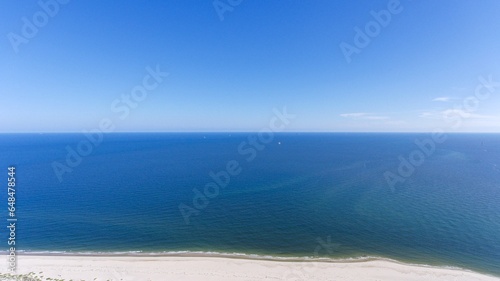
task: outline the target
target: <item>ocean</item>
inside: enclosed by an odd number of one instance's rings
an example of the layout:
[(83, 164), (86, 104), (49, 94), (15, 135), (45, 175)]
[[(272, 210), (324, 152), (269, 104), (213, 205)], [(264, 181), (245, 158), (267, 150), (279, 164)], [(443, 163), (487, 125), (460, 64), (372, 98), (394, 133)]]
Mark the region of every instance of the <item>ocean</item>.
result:
[[(87, 136), (76, 134), (0, 134), (0, 181), (5, 190), (0, 193), (0, 202), (4, 202), (4, 224), (8, 225), (7, 173), (10, 166), (16, 167), (16, 250), (20, 253), (179, 255), (221, 255), (273, 259), (350, 260), (385, 258), (409, 263), (462, 268), (500, 276), (500, 134), (448, 134), (438, 141), (428, 134), (354, 133), (287, 133), (260, 135), (256, 133), (120, 133)], [(8, 229), (4, 228), (1, 250), (8, 251)]]

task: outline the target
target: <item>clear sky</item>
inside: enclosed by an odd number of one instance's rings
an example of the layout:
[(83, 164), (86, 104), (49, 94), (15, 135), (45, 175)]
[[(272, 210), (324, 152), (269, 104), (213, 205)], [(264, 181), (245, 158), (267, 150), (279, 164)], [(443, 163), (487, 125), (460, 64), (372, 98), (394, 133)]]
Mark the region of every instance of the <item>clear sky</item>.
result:
[[(500, 0), (472, 1), (468, 0), (446, 1), (423, 0), (339, 1), (326, 0), (304, 1), (268, 1), (210, 0), (124, 1), (30, 0), (23, 1), (6, 0), (0, 2), (0, 63), (0, 132), (30, 132), (79, 131), (95, 129), (105, 117), (112, 121), (116, 131), (257, 131), (267, 126), (275, 108), (297, 115), (287, 127), (286, 131), (367, 131), (398, 132), (443, 130), (447, 131), (500, 132)], [(123, 103), (122, 96), (140, 93), (144, 79), (149, 89), (139, 102)], [(148, 68), (169, 74), (156, 81), (149, 78)]]

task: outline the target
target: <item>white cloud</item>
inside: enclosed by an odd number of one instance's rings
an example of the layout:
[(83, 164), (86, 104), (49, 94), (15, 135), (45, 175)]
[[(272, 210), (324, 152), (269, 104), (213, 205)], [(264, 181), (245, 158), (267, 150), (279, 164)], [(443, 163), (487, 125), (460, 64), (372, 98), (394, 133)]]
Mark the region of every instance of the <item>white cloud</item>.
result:
[(420, 113), (419, 117), (424, 118), (439, 118), (439, 114), (436, 112), (423, 112), (421, 113)]
[(448, 102), (452, 100), (454, 98), (448, 97), (439, 97), (435, 98), (431, 101), (440, 102)]
[(344, 114), (340, 114), (341, 117), (349, 118), (353, 118), (362, 117), (366, 115), (368, 115), (368, 113), (346, 113)]
[(341, 117), (354, 119), (369, 120), (386, 120), (390, 118), (386, 116), (382, 116), (369, 113), (343, 113), (345, 114), (340, 114)]
[(390, 118), (386, 116), (367, 116), (363, 118), (366, 118), (364, 119), (373, 120), (386, 120)]

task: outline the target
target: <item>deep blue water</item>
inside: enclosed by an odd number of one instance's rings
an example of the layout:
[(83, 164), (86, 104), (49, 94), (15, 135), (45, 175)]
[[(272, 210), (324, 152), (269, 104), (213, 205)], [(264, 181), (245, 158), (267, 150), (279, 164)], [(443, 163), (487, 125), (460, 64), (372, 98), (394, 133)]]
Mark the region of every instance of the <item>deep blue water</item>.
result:
[[(460, 267), (500, 275), (500, 134), (450, 134), (444, 143), (435, 144), (436, 148), (404, 181), (391, 188), (384, 177), (386, 170), (398, 174), (399, 156), (407, 157), (418, 148), (414, 140), (430, 139), (430, 134), (276, 134), (271, 142), (252, 148), (248, 141), (257, 134), (109, 134), (77, 165), (67, 166), (67, 145), (75, 149), (86, 138), (81, 134), (0, 134), (0, 177), (6, 187), (8, 165), (15, 165), (17, 174), (17, 249), (25, 251), (108, 252), (138, 251), (150, 252), (195, 251), (252, 254), (286, 257), (327, 257), (334, 258), (385, 257), (407, 262)], [(209, 172), (226, 171), (228, 161), (239, 174), (231, 176), (226, 187), (207, 190), (210, 196), (192, 202), (198, 192), (203, 193), (205, 185), (213, 181)], [(69, 167), (60, 183), (53, 166), (55, 161)], [(187, 224), (178, 206), (189, 206), (193, 212)], [(0, 202), (5, 202), (4, 218), (7, 218), (7, 190), (0, 193)], [(3, 236), (2, 249), (7, 249), (7, 231), (4, 226)], [(327, 241), (331, 241), (336, 247), (320, 247)]]

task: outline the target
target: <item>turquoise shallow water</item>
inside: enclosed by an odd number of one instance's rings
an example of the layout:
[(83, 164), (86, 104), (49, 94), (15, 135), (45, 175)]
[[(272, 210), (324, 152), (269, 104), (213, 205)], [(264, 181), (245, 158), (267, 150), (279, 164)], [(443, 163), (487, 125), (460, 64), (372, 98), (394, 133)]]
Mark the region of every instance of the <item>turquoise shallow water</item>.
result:
[[(383, 175), (388, 170), (398, 176), (399, 156), (406, 158), (419, 147), (414, 142), (430, 138), (424, 134), (276, 134), (270, 143), (249, 144), (256, 134), (110, 134), (76, 165), (67, 169), (60, 182), (53, 168), (54, 161), (66, 165), (67, 146), (75, 149), (87, 138), (80, 134), (0, 134), (0, 171), (13, 164), (17, 171), (17, 249), (25, 252), (124, 253), (218, 252), (281, 257), (350, 258), (371, 257), (384, 257), (406, 262), (467, 268), (500, 276), (500, 134), (451, 134), (444, 143), (435, 144), (435, 148), (404, 181), (391, 188)], [(204, 187), (214, 181), (209, 172), (219, 173), (222, 186), (227, 180), (219, 171), (233, 170), (226, 187), (211, 185), (203, 197)], [(188, 225), (179, 206), (187, 213), (191, 212)], [(0, 198), (7, 205), (7, 192), (2, 192)], [(1, 248), (7, 249), (7, 241)]]

